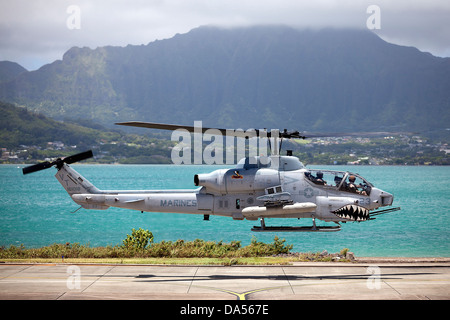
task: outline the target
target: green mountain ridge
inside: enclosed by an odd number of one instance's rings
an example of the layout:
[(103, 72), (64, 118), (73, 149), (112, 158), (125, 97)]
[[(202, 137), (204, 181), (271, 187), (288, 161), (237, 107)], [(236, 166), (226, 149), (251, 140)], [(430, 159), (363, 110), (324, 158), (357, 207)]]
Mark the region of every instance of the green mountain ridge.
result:
[(192, 125), (195, 120), (202, 120), (204, 125), (231, 128), (271, 128), (316, 131), (361, 131), (388, 130), (421, 131), (445, 129), (450, 122), (450, 58), (439, 58), (412, 48), (387, 43), (370, 31), (342, 29), (302, 30), (281, 26), (258, 26), (229, 29), (214, 27), (201, 27), (169, 39), (156, 41), (140, 46), (85, 48), (70, 48), (61, 59), (34, 71), (20, 73), (12, 80), (0, 83), (0, 100), (21, 105), (56, 119), (73, 118), (89, 119), (110, 127), (114, 122), (137, 120)]
[(0, 83), (3, 82), (7, 82), (13, 80), (20, 74), (24, 72), (28, 72), (28, 71), (17, 63), (9, 61), (0, 61)]
[[(90, 149), (94, 150), (94, 159), (87, 160), (88, 162), (134, 164), (172, 164), (171, 155), (174, 144), (168, 136), (155, 134), (151, 137), (142, 135), (127, 134), (119, 130), (108, 129), (90, 120), (64, 121), (57, 121), (23, 108), (6, 103), (0, 102), (0, 148), (2, 149), (0, 163), (34, 163), (49, 158), (65, 157)], [(417, 137), (400, 136), (395, 138), (356, 139), (334, 138), (329, 139), (293, 140), (284, 142), (284, 149), (292, 149), (295, 155), (307, 164), (345, 164), (349, 163), (366, 164), (407, 164), (411, 165), (418, 164), (449, 165), (450, 159), (445, 151), (449, 147), (445, 143)]]
[(61, 157), (70, 155), (94, 148), (94, 155), (97, 162), (112, 163), (116, 162), (125, 163), (170, 163), (170, 148), (173, 144), (169, 139), (158, 139), (151, 137), (128, 134), (116, 129), (115, 131), (100, 126), (85, 120), (79, 120), (80, 123), (70, 122), (60, 122), (35, 113), (24, 108), (16, 107), (12, 104), (0, 102), (0, 147), (18, 154), (20, 159), (13, 161), (26, 162), (33, 162), (37, 160), (42, 160), (47, 157)]

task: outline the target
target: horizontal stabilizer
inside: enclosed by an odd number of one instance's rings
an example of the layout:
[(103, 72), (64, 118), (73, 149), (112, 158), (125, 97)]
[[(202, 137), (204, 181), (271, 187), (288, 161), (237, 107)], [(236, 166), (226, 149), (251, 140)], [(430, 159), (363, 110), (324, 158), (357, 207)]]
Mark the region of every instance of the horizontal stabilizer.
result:
[(132, 199), (134, 200), (128, 200), (124, 202), (126, 203), (134, 203), (143, 201), (146, 199)]

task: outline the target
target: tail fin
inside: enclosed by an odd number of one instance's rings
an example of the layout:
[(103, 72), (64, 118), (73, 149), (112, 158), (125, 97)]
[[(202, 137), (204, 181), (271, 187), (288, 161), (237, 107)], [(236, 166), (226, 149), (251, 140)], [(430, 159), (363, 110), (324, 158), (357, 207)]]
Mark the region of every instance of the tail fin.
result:
[(90, 150), (64, 158), (59, 158), (51, 162), (47, 161), (23, 168), (23, 175), (49, 168), (55, 166), (58, 170), (55, 176), (60, 183), (76, 203), (87, 209), (106, 209), (110, 206), (105, 205), (103, 195), (103, 202), (98, 199), (102, 197), (96, 196), (96, 200), (95, 203), (88, 203), (87, 201), (81, 202), (79, 199), (83, 198), (87, 200), (92, 200), (94, 194), (102, 194), (103, 192), (96, 187), (72, 168), (68, 165), (94, 156), (91, 150)]
[(100, 201), (96, 201), (93, 203), (88, 203), (91, 201), (77, 201), (81, 198), (90, 200), (95, 197), (93, 195), (102, 193), (103, 192), (96, 187), (67, 164), (63, 164), (58, 170), (55, 176), (70, 196), (71, 196), (72, 200), (84, 208), (89, 209), (104, 210), (110, 207), (104, 204), (104, 198)]
[(69, 195), (78, 194), (97, 194), (102, 192), (67, 164), (63, 164), (56, 174), (55, 176), (57, 179), (68, 193)]

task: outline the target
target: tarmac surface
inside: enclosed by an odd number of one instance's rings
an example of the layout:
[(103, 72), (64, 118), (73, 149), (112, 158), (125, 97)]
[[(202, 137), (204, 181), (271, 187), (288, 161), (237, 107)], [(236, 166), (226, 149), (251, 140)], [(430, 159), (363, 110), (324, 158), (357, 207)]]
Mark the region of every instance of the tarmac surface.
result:
[(297, 263), (287, 266), (191, 266), (155, 265), (49, 264), (0, 264), (0, 300), (127, 300), (131, 299), (168, 300), (326, 300), (450, 300), (450, 258), (430, 262), (409, 260), (405, 261), (368, 259), (364, 262), (352, 263)]

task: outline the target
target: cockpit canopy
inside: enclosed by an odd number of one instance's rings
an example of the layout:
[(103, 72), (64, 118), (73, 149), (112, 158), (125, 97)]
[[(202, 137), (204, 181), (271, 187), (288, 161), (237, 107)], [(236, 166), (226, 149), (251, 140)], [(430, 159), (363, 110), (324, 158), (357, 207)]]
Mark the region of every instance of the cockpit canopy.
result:
[(237, 164), (236, 169), (242, 169), (246, 170), (255, 168), (257, 169), (264, 168), (268, 168), (280, 171), (290, 171), (302, 169), (304, 168), (304, 166), (297, 157), (291, 156), (252, 156), (241, 159)]
[(323, 186), (323, 188), (332, 189), (341, 191), (345, 191), (365, 195), (370, 195), (371, 190), (373, 185), (360, 175), (346, 171), (322, 170), (309, 169), (304, 173), (306, 178), (314, 184), (318, 186)]

